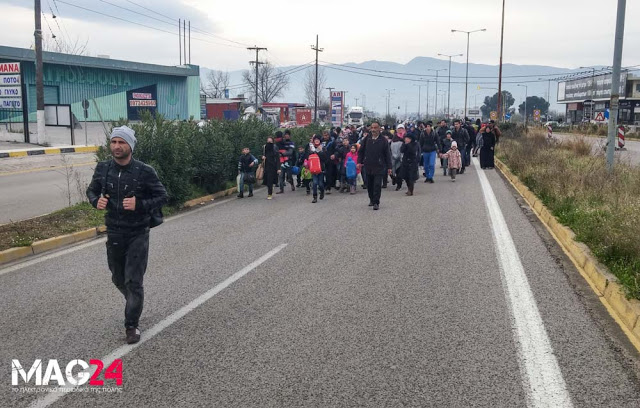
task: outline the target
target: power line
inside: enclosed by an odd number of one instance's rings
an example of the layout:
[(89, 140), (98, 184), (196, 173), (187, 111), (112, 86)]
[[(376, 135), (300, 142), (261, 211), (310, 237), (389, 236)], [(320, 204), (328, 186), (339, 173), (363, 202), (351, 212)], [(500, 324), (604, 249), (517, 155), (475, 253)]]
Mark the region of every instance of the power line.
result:
[[(216, 38), (233, 43), (239, 45), (245, 46), (245, 47), (250, 45), (236, 41), (217, 35), (193, 26), (191, 30)], [(141, 5), (131, 0), (125, 0), (128, 2), (141, 8), (154, 13), (167, 19), (173, 22), (173, 18)]]
[[(54, 0), (60, 3), (64, 4), (87, 11), (107, 17), (122, 21), (139, 26), (173, 35), (177, 35), (176, 33), (159, 28), (147, 25), (120, 17), (115, 16), (94, 10), (61, 0)], [(235, 48), (244, 48), (238, 46), (227, 44), (214, 42), (206, 40), (201, 38), (193, 37), (194, 40), (200, 41), (212, 44)]]

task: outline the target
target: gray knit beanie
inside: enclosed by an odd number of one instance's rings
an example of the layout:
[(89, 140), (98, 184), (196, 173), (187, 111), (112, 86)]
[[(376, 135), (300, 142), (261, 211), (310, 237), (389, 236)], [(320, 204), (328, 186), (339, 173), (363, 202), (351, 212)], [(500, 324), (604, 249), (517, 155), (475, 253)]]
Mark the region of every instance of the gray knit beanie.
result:
[(110, 140), (116, 137), (122, 138), (124, 140), (130, 145), (132, 152), (134, 151), (135, 145), (137, 141), (135, 135), (135, 131), (127, 126), (117, 127), (113, 128), (110, 138)]

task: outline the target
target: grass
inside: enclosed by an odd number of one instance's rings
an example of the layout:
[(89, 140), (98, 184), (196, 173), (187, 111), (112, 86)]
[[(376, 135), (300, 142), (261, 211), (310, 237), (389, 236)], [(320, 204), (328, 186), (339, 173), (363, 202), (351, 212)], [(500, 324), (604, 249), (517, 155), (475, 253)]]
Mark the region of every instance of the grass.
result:
[(5, 250), (14, 247), (28, 246), (37, 241), (84, 230), (104, 224), (104, 213), (99, 211), (92, 207), (89, 203), (83, 202), (49, 214), (27, 220), (5, 224), (0, 226), (0, 250)]
[(590, 144), (582, 139), (569, 140), (560, 142), (548, 142), (545, 132), (533, 130), (526, 136), (505, 137), (501, 139), (497, 154), (526, 185), (538, 196), (561, 223), (571, 228), (576, 234), (576, 239), (586, 244), (600, 261), (610, 269), (624, 287), (629, 297), (640, 298), (640, 168), (616, 161), (614, 173), (609, 174), (606, 169), (606, 162), (603, 154), (593, 155)]

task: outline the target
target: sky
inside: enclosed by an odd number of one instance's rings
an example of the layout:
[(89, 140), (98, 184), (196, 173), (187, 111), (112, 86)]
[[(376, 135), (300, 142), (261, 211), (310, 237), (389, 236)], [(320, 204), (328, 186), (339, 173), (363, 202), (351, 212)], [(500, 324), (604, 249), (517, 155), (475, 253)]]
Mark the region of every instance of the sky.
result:
[[(469, 62), (495, 65), (499, 62), (501, 10), (502, 0), (408, 0), (382, 1), (324, 0), (320, 2), (285, 0), (256, 1), (174, 0), (41, 0), (44, 14), (42, 25), (48, 42), (54, 33), (59, 41), (86, 41), (89, 55), (108, 55), (112, 58), (168, 65), (178, 65), (177, 18), (191, 19), (192, 28), (191, 63), (225, 72), (247, 68), (256, 54), (245, 49), (255, 45), (269, 49), (260, 56), (278, 66), (299, 65), (314, 60), (315, 54), (311, 47), (317, 34), (320, 40), (320, 60), (335, 63), (382, 60), (406, 63), (418, 56), (435, 57), (439, 54), (466, 54), (467, 35), (460, 33), (451, 33), (452, 29), (469, 31), (483, 28), (487, 31), (471, 34)], [(595, 65), (603, 66), (612, 65), (617, 0), (506, 0), (504, 54), (504, 63), (545, 65), (567, 68)], [(3, 26), (0, 45), (29, 48), (33, 43), (33, 0), (0, 0)], [(631, 17), (640, 15), (640, 1), (627, 1), (623, 66), (640, 65), (640, 19)]]

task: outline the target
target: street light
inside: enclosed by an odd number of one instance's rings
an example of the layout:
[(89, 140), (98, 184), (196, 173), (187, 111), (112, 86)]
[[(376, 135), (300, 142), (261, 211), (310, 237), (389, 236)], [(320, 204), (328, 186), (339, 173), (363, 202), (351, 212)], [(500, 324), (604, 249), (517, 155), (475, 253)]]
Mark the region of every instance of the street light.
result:
[(465, 89), (465, 102), (464, 115), (466, 118), (467, 114), (467, 103), (468, 81), (468, 74), (469, 52), (469, 46), (470, 34), (476, 32), (483, 32), (487, 30), (483, 28), (484, 29), (479, 29), (471, 31), (460, 30), (452, 29), (451, 32), (453, 33), (458, 32), (467, 34), (467, 51), (466, 55), (467, 57), (466, 66)]
[[(435, 91), (436, 93), (435, 104), (434, 115), (437, 115), (437, 102), (438, 84), (438, 75), (439, 71), (445, 71), (448, 69), (426, 69), (429, 71), (434, 71), (436, 74), (436, 87)], [(428, 109), (427, 111), (427, 117), (428, 115)]]
[(525, 91), (524, 112), (524, 119), (525, 129), (527, 125), (527, 118), (528, 120), (527, 113), (527, 106), (528, 90), (528, 86), (526, 85), (521, 84), (517, 84), (517, 86), (524, 87), (525, 87)]
[(463, 54), (457, 54), (453, 55), (441, 54), (439, 52), (438, 56), (444, 56), (449, 58), (449, 67), (448, 90), (447, 111), (447, 118), (449, 118), (450, 114), (450, 93), (451, 65), (451, 61), (453, 57), (463, 56)]
[(390, 114), (390, 101), (391, 91), (395, 91), (395, 89), (385, 89), (387, 92), (387, 116), (391, 115)]
[[(421, 118), (421, 87), (426, 86), (422, 84), (414, 84), (414, 86), (417, 86), (419, 91), (418, 92), (418, 120), (422, 119)], [(427, 115), (428, 113), (428, 107), (427, 109)], [(428, 100), (428, 96), (427, 94), (427, 98)], [(428, 85), (429, 84), (425, 85), (428, 86)]]

